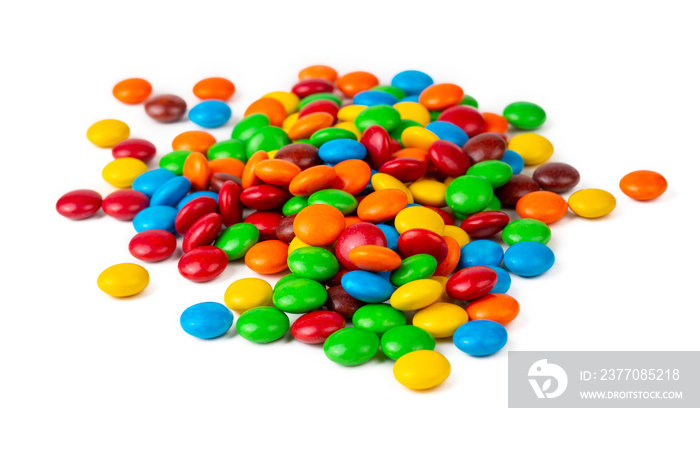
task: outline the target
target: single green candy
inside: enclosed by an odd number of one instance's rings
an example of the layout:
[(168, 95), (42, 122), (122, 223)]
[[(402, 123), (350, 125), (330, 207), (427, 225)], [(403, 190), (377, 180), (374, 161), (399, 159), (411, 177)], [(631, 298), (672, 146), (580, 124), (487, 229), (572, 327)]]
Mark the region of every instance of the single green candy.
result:
[(228, 227), (221, 234), (216, 241), (214, 245), (224, 251), (227, 255), (230, 261), (242, 258), (251, 247), (256, 244), (259, 238), (259, 231), (257, 227), (248, 223), (242, 222)]
[(336, 208), (341, 211), (345, 215), (349, 215), (357, 209), (358, 202), (354, 196), (344, 191), (336, 189), (326, 189), (315, 192), (308, 198), (308, 205), (319, 204), (326, 204)]
[(301, 139), (293, 141), (295, 143), (311, 144), (311, 140), (307, 138), (305, 139)]
[[(501, 205), (500, 199), (496, 196), (494, 195), (491, 200), (491, 202), (482, 210), (485, 211), (500, 211), (502, 206)], [(463, 220), (468, 215), (465, 215), (460, 219)]]
[(207, 152), (207, 157), (211, 160), (222, 158), (236, 158), (244, 163), (247, 161), (245, 148), (245, 144), (241, 141), (237, 139), (231, 139), (222, 141), (216, 143), (209, 148)]
[(255, 343), (268, 343), (282, 338), (288, 330), (290, 326), (290, 322), (289, 318), (286, 314), (271, 306), (263, 306), (248, 310), (240, 316), (236, 324), (236, 329), (239, 335), (246, 339)]
[(231, 136), (232, 139), (237, 139), (245, 143), (259, 129), (270, 125), (269, 119), (265, 114), (255, 113), (257, 114), (252, 114), (244, 118), (234, 126)]
[(159, 167), (164, 168), (172, 172), (176, 175), (180, 176), (182, 175), (185, 161), (189, 155), (193, 151), (185, 150), (176, 150), (165, 155), (160, 159), (159, 163)]
[(431, 122), (436, 121), (437, 121), (442, 111), (430, 111), (429, 114), (430, 114)]
[(299, 212), (308, 205), (308, 198), (306, 197), (294, 196), (287, 201), (282, 207), (282, 211), (285, 216), (290, 216), (295, 214)]
[(404, 91), (397, 87), (389, 85), (378, 85), (371, 89), (372, 90), (387, 92), (395, 97), (399, 100), (403, 99), (407, 95)]
[(426, 254), (416, 254), (402, 260), (401, 265), (390, 274), (390, 281), (394, 286), (398, 287), (415, 280), (428, 278), (433, 275), (438, 265), (436, 260), (433, 256)]
[(381, 347), (383, 352), (391, 359), (396, 360), (407, 353), (420, 350), (433, 350), (435, 347), (435, 339), (426, 331), (421, 328), (410, 325), (404, 325), (391, 328), (381, 337)]
[(467, 171), (467, 175), (479, 176), (487, 180), (493, 188), (497, 188), (506, 184), (512, 178), (512, 167), (506, 163), (499, 160), (486, 160), (472, 165)]
[(298, 277), (292, 273), (289, 273), (278, 280), (276, 284), (274, 286), (273, 291), (284, 284), (285, 283)]
[(421, 124), (413, 120), (404, 119), (400, 121), (399, 125), (395, 128), (389, 133), (391, 137), (395, 139), (403, 146), (402, 139), (401, 141), (401, 136), (404, 130), (409, 127), (417, 126), (422, 127)]
[(331, 279), (339, 271), (339, 262), (333, 254), (323, 248), (310, 246), (297, 249), (290, 254), (287, 261), (290, 271), (298, 277), (311, 279), (319, 282), (323, 282)]
[(524, 241), (537, 242), (547, 244), (551, 238), (551, 229), (544, 223), (535, 219), (519, 219), (511, 222), (502, 230), (502, 239), (506, 244), (511, 245)]
[(381, 304), (368, 304), (359, 308), (353, 315), (352, 320), (354, 327), (358, 328), (362, 328), (373, 332), (380, 336), (384, 334), (389, 329), (397, 326), (406, 324), (406, 315), (400, 311), (387, 304), (379, 303)]
[(329, 100), (335, 103), (339, 106), (342, 104), (342, 100), (334, 94), (321, 92), (323, 93), (317, 93), (309, 95), (301, 99), (298, 109), (300, 110), (306, 105), (311, 102), (319, 100)]
[(532, 130), (541, 126), (546, 120), (546, 114), (543, 108), (536, 104), (528, 102), (514, 102), (505, 107), (503, 114), (510, 124), (519, 129), (528, 130)]
[(246, 142), (246, 154), (249, 159), (257, 151), (262, 150), (267, 152), (279, 149), (292, 142), (286, 133), (281, 128), (272, 126), (267, 126), (257, 130)]
[(478, 103), (475, 98), (469, 95), (465, 94), (461, 102), (460, 101), (460, 105), (465, 105), (473, 107), (478, 109)]
[(478, 212), (482, 210), (489, 205), (493, 196), (493, 189), (490, 183), (484, 178), (470, 175), (464, 175), (457, 178), (450, 183), (446, 190), (445, 197), (447, 205), (455, 212), (466, 214)]
[(273, 292), (273, 305), (282, 311), (292, 313), (305, 313), (320, 308), (325, 302), (327, 298), (327, 294), (325, 286), (311, 279), (295, 277), (278, 286)]
[[(453, 214), (455, 218), (461, 222), (462, 221), (467, 218), (470, 214), (465, 214), (453, 211)], [(488, 206), (483, 210), (488, 210)]]
[(387, 105), (376, 105), (367, 108), (358, 114), (355, 120), (356, 127), (362, 132), (369, 127), (375, 125), (381, 126), (388, 132), (390, 132), (400, 124), (401, 120), (400, 114), (394, 107)]
[(326, 340), (324, 344), (324, 353), (330, 360), (336, 363), (347, 366), (355, 366), (369, 361), (379, 351), (379, 338), (374, 332), (361, 328), (350, 327), (339, 330), (330, 335)]
[(310, 143), (316, 147), (319, 147), (326, 142), (337, 139), (348, 139), (357, 140), (356, 134), (349, 130), (341, 128), (330, 127), (328, 128), (321, 129), (312, 134), (310, 138)]

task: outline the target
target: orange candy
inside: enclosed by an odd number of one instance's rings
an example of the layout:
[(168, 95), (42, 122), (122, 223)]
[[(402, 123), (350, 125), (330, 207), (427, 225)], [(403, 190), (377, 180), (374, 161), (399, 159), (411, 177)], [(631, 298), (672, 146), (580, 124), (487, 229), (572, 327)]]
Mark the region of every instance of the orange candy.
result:
[(250, 157), (245, 165), (241, 178), (241, 187), (244, 189), (263, 183), (255, 174), (255, 167), (259, 162), (270, 159), (266, 152), (261, 150), (256, 152)]
[(207, 158), (202, 154), (198, 152), (192, 152), (186, 158), (183, 169), (183, 175), (190, 180), (193, 191), (204, 191), (208, 189), (211, 170)]
[(324, 65), (312, 65), (301, 70), (298, 75), (298, 79), (301, 81), (309, 79), (324, 79), (333, 82), (337, 79), (337, 72), (334, 68)]
[(484, 128), (482, 132), (495, 132), (503, 134), (507, 132), (509, 125), (507, 119), (500, 115), (492, 113), (487, 112), (483, 112), (482, 115), (485, 121)]
[(294, 196), (301, 196), (306, 197), (317, 191), (328, 188), (332, 185), (336, 177), (336, 173), (333, 167), (325, 165), (317, 165), (304, 170), (292, 179), (289, 185), (289, 191)]
[(138, 104), (143, 102), (152, 94), (152, 87), (149, 82), (141, 78), (131, 78), (118, 82), (113, 89), (113, 94), (116, 99), (125, 104)]
[(235, 93), (235, 87), (233, 83), (227, 79), (219, 77), (210, 77), (197, 82), (193, 88), (193, 92), (199, 99), (210, 99), (227, 100)]
[(316, 112), (303, 116), (296, 121), (287, 132), (289, 137), (293, 140), (297, 140), (307, 138), (317, 131), (332, 126), (335, 120), (333, 116), (324, 112)]
[(258, 243), (254, 245), (246, 252), (244, 262), (252, 270), (260, 274), (273, 274), (281, 272), (287, 268), (288, 244), (279, 240), (266, 240)]
[(567, 202), (563, 197), (556, 193), (548, 191), (536, 191), (527, 194), (519, 199), (516, 205), (516, 212), (523, 218), (535, 219), (548, 224), (552, 223), (560, 219), (566, 215), (568, 208)]
[(519, 314), (519, 304), (517, 300), (505, 294), (497, 293), (490, 293), (469, 303), (466, 308), (470, 320), (475, 320), (484, 319), (494, 321), (504, 325), (512, 321)]
[(647, 170), (640, 170), (629, 173), (622, 178), (619, 185), (623, 193), (635, 200), (650, 200), (658, 197), (666, 191), (667, 187), (667, 180), (660, 174), (656, 172)]
[(418, 148), (404, 148), (394, 153), (393, 156), (395, 158), (408, 158), (418, 160), (422, 162), (427, 164), (428, 158), (428, 153), (426, 150)]
[(234, 158), (218, 158), (220, 159), (210, 160), (209, 165), (212, 175), (218, 173), (224, 173), (232, 175), (241, 178), (245, 165), (242, 161)]
[(461, 87), (455, 84), (447, 83), (443, 83), (441, 84), (434, 84), (425, 89), (419, 96), (419, 103), (429, 110), (442, 110), (459, 104), (464, 97), (464, 93)]
[(347, 216), (349, 217), (345, 217), (345, 229), (346, 229), (355, 224), (358, 223), (362, 222), (362, 221), (359, 217), (355, 216)]
[(263, 114), (268, 117), (271, 126), (281, 127), (287, 116), (287, 114), (283, 104), (276, 99), (268, 97), (264, 97), (252, 103), (245, 111), (244, 116), (246, 117), (252, 114)]
[(359, 71), (348, 73), (338, 78), (336, 84), (339, 90), (340, 90), (348, 97), (353, 97), (360, 92), (371, 89), (379, 84), (378, 78), (369, 72)]
[(348, 257), (351, 262), (360, 269), (373, 272), (382, 272), (393, 271), (401, 265), (401, 258), (397, 253), (390, 249), (385, 247), (374, 245), (366, 245), (353, 248), (349, 253)]
[(204, 131), (187, 131), (180, 134), (173, 139), (172, 144), (173, 150), (188, 150), (205, 154), (212, 145), (216, 143), (216, 139), (210, 134)]
[(338, 238), (345, 228), (345, 220), (343, 215), (337, 208), (324, 204), (314, 204), (306, 207), (299, 212), (296, 216), (293, 223), (293, 230), (297, 238), (301, 241), (312, 246), (323, 246), (331, 244)]
[(262, 160), (254, 166), (254, 174), (261, 180), (266, 183), (273, 185), (287, 187), (294, 178), (294, 177), (301, 173), (301, 169), (295, 164), (289, 161), (280, 159), (268, 159), (266, 160)]
[(448, 236), (443, 236), (443, 238), (447, 244), (448, 248), (448, 253), (444, 260), (438, 264), (434, 276), (444, 276), (446, 277), (454, 271), (458, 264), (461, 252), (459, 244), (456, 239)]
[(380, 223), (392, 219), (402, 210), (406, 207), (408, 201), (407, 196), (403, 191), (396, 189), (383, 189), (385, 190), (376, 191), (369, 194), (359, 203), (357, 210), (358, 216), (364, 221), (375, 223)]
[(366, 187), (370, 180), (371, 176), (371, 168), (364, 160), (350, 159), (338, 163), (333, 167), (336, 174), (336, 178), (331, 187), (334, 189), (338, 189), (352, 194), (353, 196), (358, 194)]

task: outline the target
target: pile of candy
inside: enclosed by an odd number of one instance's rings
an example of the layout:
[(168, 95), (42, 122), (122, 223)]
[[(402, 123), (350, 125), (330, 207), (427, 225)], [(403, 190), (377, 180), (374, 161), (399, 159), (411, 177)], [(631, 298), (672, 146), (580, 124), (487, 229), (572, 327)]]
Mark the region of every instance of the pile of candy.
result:
[[(435, 339), (452, 338), (459, 350), (476, 357), (498, 352), (507, 343), (506, 325), (519, 315), (519, 302), (507, 295), (513, 274), (528, 277), (544, 274), (556, 261), (548, 245), (551, 225), (572, 210), (579, 217), (594, 218), (609, 214), (617, 204), (614, 195), (599, 189), (586, 189), (561, 197), (579, 183), (579, 171), (566, 163), (545, 163), (555, 151), (549, 140), (532, 132), (546, 121), (544, 109), (530, 102), (514, 102), (500, 114), (479, 111), (477, 102), (454, 83), (437, 84), (423, 71), (402, 71), (384, 86), (369, 72), (352, 72), (340, 77), (328, 66), (316, 65), (304, 69), (290, 92), (271, 92), (251, 104), (234, 128), (230, 139), (218, 142), (207, 131), (186, 131), (173, 138), (172, 151), (159, 159), (159, 168), (149, 169), (147, 163), (156, 155), (156, 147), (144, 139), (129, 139), (130, 128), (119, 120), (102, 120), (89, 127), (86, 137), (98, 147), (111, 148), (114, 159), (103, 169), (103, 178), (118, 189), (103, 199), (95, 190), (77, 190), (61, 196), (56, 207), (60, 214), (72, 219), (88, 218), (101, 208), (109, 217), (132, 221), (137, 233), (128, 245), (132, 256), (146, 263), (168, 259), (177, 248), (177, 235), (182, 236), (179, 273), (195, 283), (216, 279), (231, 261), (243, 260), (252, 271), (265, 275), (291, 271), (273, 286), (261, 278), (244, 278), (230, 284), (221, 303), (203, 302), (185, 309), (179, 320), (184, 331), (198, 338), (215, 338), (230, 330), (237, 312), (236, 330), (243, 338), (261, 344), (281, 339), (290, 329), (292, 337), (307, 344), (322, 344), (327, 358), (341, 365), (357, 365), (372, 359), (379, 350), (395, 361), (393, 373), (400, 383), (415, 390), (437, 386), (450, 375), (450, 362), (435, 350)], [(194, 85), (193, 93), (203, 101), (189, 110), (188, 119), (204, 129), (224, 125), (233, 115), (228, 103), (236, 88), (227, 78), (208, 78)], [(160, 123), (179, 121), (188, 110), (184, 99), (174, 95), (151, 96), (151, 84), (135, 77), (116, 84), (112, 94), (124, 104), (144, 104), (146, 113)], [(141, 265), (126, 263), (109, 267), (98, 278), (98, 287), (117, 298), (137, 294), (149, 284), (149, 274)], [(620, 181), (621, 191), (636, 200), (654, 199), (666, 190), (666, 180), (656, 172), (637, 170)], [(520, 218), (512, 220), (501, 208), (513, 208)], [(520, 173), (525, 166), (539, 165), (530, 176)], [(289, 314), (302, 314), (290, 325)], [(508, 246), (505, 252), (497, 236)]]

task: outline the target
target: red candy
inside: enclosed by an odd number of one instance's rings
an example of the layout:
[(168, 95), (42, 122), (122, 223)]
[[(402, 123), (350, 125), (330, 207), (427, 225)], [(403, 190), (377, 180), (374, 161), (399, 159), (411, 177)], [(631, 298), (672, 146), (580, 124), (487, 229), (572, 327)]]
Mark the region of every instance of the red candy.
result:
[(194, 199), (187, 203), (178, 213), (175, 220), (175, 229), (178, 234), (184, 235), (191, 226), (201, 217), (210, 213), (216, 212), (218, 207), (216, 202), (213, 198), (202, 196)]
[(415, 181), (422, 177), (426, 174), (427, 170), (426, 164), (418, 160), (409, 158), (398, 158), (386, 162), (379, 168), (379, 172), (390, 175), (404, 183)]
[(460, 147), (449, 141), (439, 140), (432, 143), (429, 149), (428, 158), (431, 164), (431, 172), (441, 178), (461, 176), (465, 174), (470, 165), (470, 161), (467, 155)]
[(392, 147), (392, 140), (386, 130), (382, 126), (374, 125), (367, 128), (363, 133), (360, 142), (367, 150), (367, 161), (371, 168), (377, 169), (385, 163), (390, 160), (394, 151)]
[(278, 226), (284, 217), (282, 213), (274, 211), (259, 211), (253, 213), (246, 218), (245, 222), (255, 225), (258, 229), (260, 233), (260, 241), (278, 239), (276, 232)]
[(328, 80), (317, 78), (313, 78), (298, 82), (292, 89), (292, 92), (297, 95), (300, 99), (313, 94), (324, 92), (332, 92), (334, 88), (334, 84)]
[(241, 192), (240, 199), (241, 203), (247, 207), (256, 210), (271, 210), (279, 208), (288, 200), (289, 196), (288, 191), (282, 188), (270, 185), (258, 185), (247, 188)]
[(506, 213), (499, 211), (488, 211), (472, 214), (463, 220), (460, 227), (467, 232), (470, 238), (484, 238), (495, 234), (501, 231), (509, 223), (510, 219)]
[(446, 257), (448, 253), (448, 247), (446, 242), (443, 237), (430, 230), (419, 228), (415, 228), (406, 231), (400, 235), (397, 244), (399, 252), (404, 258), (418, 254), (428, 254), (434, 257), (438, 263), (442, 262)]
[(498, 276), (496, 272), (489, 267), (483, 266), (475, 266), (463, 269), (454, 274), (446, 283), (446, 291), (449, 296), (454, 299), (465, 300), (473, 300), (481, 297), (487, 294), (496, 284)]
[(114, 192), (105, 197), (102, 203), (102, 210), (108, 215), (119, 220), (131, 220), (135, 217), (137, 213), (149, 206), (149, 198), (141, 192), (129, 189), (122, 189)]
[(73, 220), (77, 220), (87, 218), (95, 214), (100, 209), (102, 202), (102, 198), (100, 194), (95, 191), (83, 189), (69, 192), (60, 197), (56, 204), (56, 209), (59, 214)]
[(198, 247), (211, 245), (220, 233), (222, 225), (222, 218), (220, 214), (216, 213), (209, 213), (198, 219), (187, 231), (183, 239), (182, 246), (183, 252), (187, 253), (191, 250)]
[(115, 159), (126, 157), (136, 158), (146, 163), (154, 157), (156, 153), (156, 147), (148, 141), (141, 139), (128, 139), (118, 143), (112, 149), (112, 154)]
[(300, 119), (308, 115), (313, 113), (317, 113), (321, 112), (330, 114), (334, 120), (337, 118), (337, 114), (339, 110), (339, 106), (333, 101), (325, 99), (318, 99), (320, 100), (313, 101), (305, 105), (299, 112), (299, 117)]
[(182, 256), (178, 263), (178, 270), (183, 277), (194, 282), (202, 282), (214, 279), (224, 271), (228, 263), (228, 257), (224, 251), (219, 248), (212, 246), (202, 246), (193, 249)]
[(446, 226), (447, 225), (454, 225), (455, 221), (453, 217), (448, 213), (442, 209), (437, 207), (431, 206), (424, 206), (427, 208), (434, 211), (439, 214), (442, 218)]
[(153, 229), (140, 232), (133, 237), (128, 246), (130, 253), (136, 258), (148, 262), (154, 262), (163, 260), (171, 256), (177, 247), (177, 241), (174, 235), (166, 230)]
[(345, 318), (337, 312), (321, 310), (311, 312), (301, 316), (291, 325), (291, 333), (294, 338), (305, 343), (312, 344), (318, 344), (322, 343), (333, 333), (345, 327), (346, 323)]
[(455, 124), (466, 132), (470, 138), (482, 132), (485, 126), (485, 121), (482, 115), (475, 108), (464, 105), (457, 105), (443, 111), (438, 117), (438, 121), (444, 121)]
[(352, 225), (342, 232), (336, 243), (336, 256), (341, 266), (349, 271), (360, 270), (350, 260), (348, 256), (350, 251), (356, 247), (366, 245), (374, 245), (386, 247), (387, 245), (385, 236), (381, 229), (375, 225), (367, 222), (361, 222)]
[(243, 207), (240, 201), (240, 195), (242, 191), (240, 185), (231, 181), (225, 181), (219, 190), (219, 209), (222, 219), (223, 225), (227, 227), (233, 225), (242, 221)]

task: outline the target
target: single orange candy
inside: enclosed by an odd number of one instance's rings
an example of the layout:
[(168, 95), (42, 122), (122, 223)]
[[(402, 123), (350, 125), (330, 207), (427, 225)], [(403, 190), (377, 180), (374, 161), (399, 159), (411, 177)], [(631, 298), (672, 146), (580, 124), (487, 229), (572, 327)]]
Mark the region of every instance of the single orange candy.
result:
[(402, 210), (406, 207), (408, 202), (407, 195), (402, 191), (398, 189), (385, 189), (373, 192), (369, 194), (358, 204), (357, 213), (360, 218), (364, 221), (374, 223), (381, 223), (392, 219)]
[(567, 202), (563, 197), (556, 193), (548, 191), (536, 191), (527, 194), (519, 199), (516, 204), (516, 212), (523, 218), (535, 219), (548, 224), (555, 222), (565, 216), (568, 210), (568, 206)]
[(459, 104), (464, 97), (464, 93), (461, 87), (455, 84), (447, 83), (442, 83), (440, 84), (434, 84), (423, 90), (419, 97), (419, 103), (429, 110), (442, 110)]
[(369, 72), (359, 71), (348, 73), (338, 78), (336, 84), (339, 90), (348, 97), (353, 97), (360, 92), (371, 89), (379, 84), (378, 78)]
[(279, 100), (268, 97), (264, 97), (252, 103), (245, 111), (244, 116), (246, 117), (253, 114), (263, 114), (268, 117), (271, 126), (281, 127), (287, 116), (287, 114), (283, 104)]
[(364, 160), (350, 159), (338, 163), (333, 167), (337, 177), (330, 188), (337, 189), (347, 192), (353, 195), (357, 195), (366, 187), (370, 180), (371, 176), (371, 168)]
[(254, 173), (259, 179), (268, 184), (285, 187), (288, 186), (294, 177), (301, 173), (301, 169), (295, 164), (289, 161), (281, 159), (268, 159), (266, 160), (262, 160), (254, 166)]
[(349, 217), (345, 217), (345, 229), (346, 229), (355, 224), (358, 223), (362, 222), (362, 221), (359, 217), (355, 216), (347, 216)]
[(512, 321), (519, 314), (519, 304), (517, 300), (508, 295), (499, 293), (490, 293), (469, 303), (466, 308), (470, 320), (478, 320), (482, 319), (494, 321), (504, 325)]
[(326, 165), (317, 165), (304, 170), (292, 179), (289, 185), (289, 190), (292, 195), (306, 197), (316, 192), (330, 187), (333, 183), (336, 177), (336, 173), (334, 168)]
[(254, 245), (246, 252), (244, 260), (246, 265), (255, 272), (266, 275), (278, 273), (283, 271), (287, 268), (288, 244), (279, 240), (266, 240), (258, 243)]
[(138, 104), (143, 102), (152, 94), (152, 87), (149, 82), (141, 78), (129, 78), (116, 84), (113, 89), (113, 94), (116, 99), (125, 104)]
[(332, 126), (335, 120), (333, 116), (325, 112), (316, 112), (303, 116), (296, 121), (287, 132), (289, 137), (293, 140), (296, 140), (308, 138), (317, 131)]
[(250, 157), (245, 165), (241, 178), (241, 187), (244, 189), (261, 184), (262, 182), (255, 174), (255, 167), (257, 163), (265, 160), (269, 160), (268, 154), (264, 151), (261, 150), (256, 152)]
[(334, 68), (324, 65), (312, 65), (301, 70), (298, 75), (298, 79), (301, 81), (309, 79), (324, 79), (333, 82), (337, 79), (337, 72)]
[(210, 160), (209, 165), (212, 175), (218, 173), (224, 173), (232, 175), (241, 178), (245, 165), (242, 161), (234, 158), (218, 158), (220, 159)]
[(408, 158), (418, 160), (422, 162), (427, 164), (428, 158), (428, 153), (426, 150), (418, 148), (406, 148), (399, 150), (393, 154), (393, 158)]
[(483, 131), (484, 133), (489, 132), (506, 133), (509, 127), (509, 124), (507, 119), (500, 115), (488, 112), (483, 112), (482, 115), (484, 119), (485, 123)]
[(201, 99), (210, 99), (227, 100), (235, 93), (235, 86), (230, 80), (219, 77), (210, 77), (197, 82), (193, 88), (193, 92), (195, 96)]
[(660, 174), (656, 172), (648, 170), (638, 170), (625, 175), (621, 180), (619, 184), (620, 188), (624, 194), (636, 200), (650, 200), (658, 197), (666, 191), (667, 187), (667, 180)]
[(210, 134), (204, 131), (187, 131), (178, 135), (173, 139), (172, 144), (173, 150), (188, 150), (205, 154), (212, 145), (216, 143), (216, 139)]
[(351, 262), (360, 269), (372, 272), (385, 272), (392, 271), (399, 267), (402, 261), (400, 256), (395, 252), (389, 248), (375, 245), (366, 245), (353, 248), (349, 253), (348, 257)]
[(208, 189), (211, 170), (207, 158), (202, 154), (198, 152), (191, 152), (186, 159), (183, 168), (183, 175), (190, 180), (193, 191), (204, 191)]
[(345, 228), (345, 220), (343, 215), (337, 208), (324, 204), (313, 204), (306, 207), (296, 214), (293, 224), (293, 230), (297, 238), (301, 241), (312, 246), (323, 246), (331, 244), (338, 238)]
[(443, 236), (443, 238), (447, 244), (448, 248), (448, 252), (447, 255), (443, 261), (439, 263), (433, 276), (442, 276), (447, 277), (455, 270), (459, 262), (461, 253), (459, 244), (456, 239), (448, 236)]

